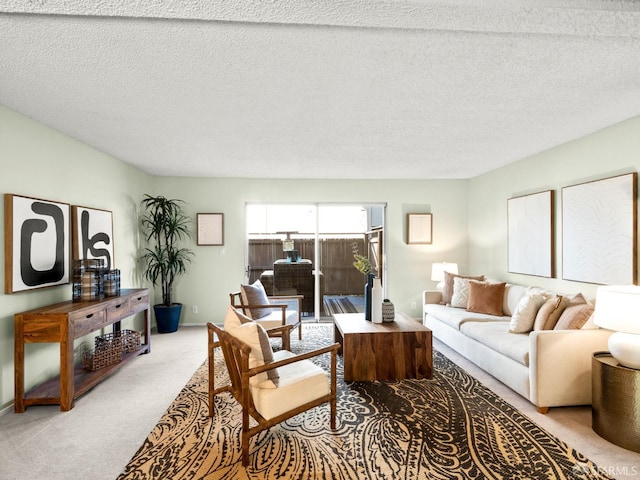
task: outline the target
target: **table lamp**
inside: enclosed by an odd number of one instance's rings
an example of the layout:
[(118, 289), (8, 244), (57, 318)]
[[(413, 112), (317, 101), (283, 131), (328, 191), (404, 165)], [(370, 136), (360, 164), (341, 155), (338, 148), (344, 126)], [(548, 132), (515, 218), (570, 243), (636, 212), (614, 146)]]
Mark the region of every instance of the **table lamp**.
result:
[(444, 286), (444, 271), (454, 274), (458, 274), (458, 267), (457, 263), (449, 263), (443, 262), (441, 263), (433, 263), (432, 265), (431, 280), (439, 282), (436, 288), (441, 290)]
[(640, 369), (640, 286), (632, 285), (623, 285), (619, 286), (602, 286), (597, 288), (594, 318), (594, 323), (598, 326), (606, 329), (616, 331), (609, 337), (608, 346), (611, 355), (622, 365), (629, 368)]

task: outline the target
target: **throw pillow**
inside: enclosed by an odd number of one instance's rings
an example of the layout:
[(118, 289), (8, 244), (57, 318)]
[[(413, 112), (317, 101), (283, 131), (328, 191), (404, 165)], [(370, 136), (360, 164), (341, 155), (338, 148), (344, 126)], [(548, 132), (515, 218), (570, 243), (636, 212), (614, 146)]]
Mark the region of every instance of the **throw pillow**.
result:
[[(589, 318), (581, 328), (581, 329), (585, 330), (592, 329), (596, 329), (601, 328), (595, 324), (595, 316), (593, 313)], [(594, 307), (594, 313), (595, 311), (595, 305)]]
[[(252, 348), (249, 357), (249, 368), (254, 368), (274, 361), (273, 353), (266, 330), (259, 324), (243, 315), (235, 309), (230, 309), (233, 311), (227, 315), (230, 316), (234, 313), (238, 316), (237, 320), (225, 318), (225, 331), (236, 338), (242, 341)], [(250, 378), (251, 385), (258, 386), (262, 388), (276, 388), (278, 384), (279, 376), (277, 369), (275, 369), (255, 375)]]
[(539, 310), (534, 321), (533, 329), (534, 331), (545, 330), (552, 330), (569, 302), (569, 299), (565, 296), (557, 296), (557, 297), (546, 300)]
[(503, 298), (505, 291), (506, 283), (496, 283), (480, 282), (473, 280), (469, 280), (469, 296), (467, 310), (472, 312), (481, 313), (492, 315), (502, 315)]
[(469, 297), (469, 284), (470, 280), (466, 278), (456, 277), (453, 283), (453, 292), (450, 304), (452, 307), (459, 308), (467, 308)]
[(441, 303), (446, 305), (451, 303), (452, 298), (453, 294), (453, 283), (455, 278), (463, 278), (480, 281), (484, 281), (484, 275), (476, 276), (463, 276), (444, 271), (444, 285), (442, 293), (442, 299)]
[(509, 329), (509, 333), (526, 333), (532, 330), (536, 316), (540, 308), (545, 301), (546, 300), (544, 295), (540, 293), (529, 292), (520, 299), (511, 318)]
[[(244, 305), (269, 305), (269, 300), (263, 285), (260, 280), (256, 280), (252, 285), (241, 285), (241, 298)], [(267, 308), (252, 308), (248, 310), (248, 316), (254, 320), (264, 317), (270, 314), (274, 310)]]
[(236, 309), (229, 305), (227, 311), (224, 321), (224, 330), (230, 333), (233, 330), (243, 324), (246, 323), (252, 322), (253, 320), (246, 316)]
[(554, 330), (580, 329), (587, 323), (594, 311), (594, 306), (588, 303), (582, 294), (580, 293), (572, 298), (558, 320), (557, 324), (555, 325)]

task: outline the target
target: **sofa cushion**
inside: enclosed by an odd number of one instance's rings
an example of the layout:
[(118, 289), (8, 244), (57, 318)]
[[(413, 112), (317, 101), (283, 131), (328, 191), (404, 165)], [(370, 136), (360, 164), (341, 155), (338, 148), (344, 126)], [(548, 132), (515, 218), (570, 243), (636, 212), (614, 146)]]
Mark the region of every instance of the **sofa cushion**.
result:
[(560, 295), (549, 299), (541, 306), (534, 321), (533, 329), (534, 331), (545, 330), (552, 330), (569, 302), (569, 299), (565, 296)]
[(581, 329), (587, 322), (593, 313), (594, 311), (594, 306), (588, 303), (582, 294), (577, 294), (571, 299), (558, 320), (554, 328), (556, 330)]
[(454, 278), (458, 277), (481, 281), (485, 280), (484, 279), (484, 275), (476, 276), (463, 276), (456, 274), (444, 271), (444, 286), (442, 292), (442, 303), (446, 305), (451, 303), (453, 292), (453, 286)]
[(480, 282), (473, 280), (469, 280), (469, 298), (467, 308), (468, 311), (493, 315), (502, 315), (504, 293), (506, 283), (496, 283)]
[(536, 316), (540, 308), (547, 298), (541, 293), (535, 293), (530, 291), (523, 297), (522, 297), (513, 313), (509, 327), (509, 332), (514, 333), (525, 333), (532, 330)]
[(424, 311), (429, 315), (449, 326), (457, 330), (460, 330), (460, 326), (464, 323), (469, 322), (499, 322), (504, 323), (509, 321), (509, 317), (501, 316), (494, 316), (481, 313), (470, 312), (469, 311), (438, 304), (426, 304), (424, 307)]
[(513, 334), (508, 331), (508, 322), (467, 322), (461, 325), (460, 331), (467, 336), (506, 356), (507, 357), (525, 366), (529, 365), (529, 334)]

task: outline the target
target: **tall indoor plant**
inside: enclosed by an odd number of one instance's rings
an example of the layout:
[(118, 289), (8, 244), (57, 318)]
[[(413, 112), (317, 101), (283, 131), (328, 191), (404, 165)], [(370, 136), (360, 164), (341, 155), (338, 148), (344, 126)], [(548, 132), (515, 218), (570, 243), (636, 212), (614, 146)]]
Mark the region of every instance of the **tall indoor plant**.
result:
[(162, 303), (154, 305), (157, 326), (160, 333), (169, 333), (177, 330), (181, 312), (182, 304), (173, 302), (172, 294), (174, 282), (178, 276), (185, 273), (193, 255), (193, 251), (180, 245), (185, 240), (191, 238), (189, 227), (190, 222), (182, 207), (183, 201), (145, 194), (141, 204), (144, 211), (141, 221), (143, 233), (147, 243), (142, 259), (145, 263), (143, 275), (155, 285), (160, 285), (162, 289)]

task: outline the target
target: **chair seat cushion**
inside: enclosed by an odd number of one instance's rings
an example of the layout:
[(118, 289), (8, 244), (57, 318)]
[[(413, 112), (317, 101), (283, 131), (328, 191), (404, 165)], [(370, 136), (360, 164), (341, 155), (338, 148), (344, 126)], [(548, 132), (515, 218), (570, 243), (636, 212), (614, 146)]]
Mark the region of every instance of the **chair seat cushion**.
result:
[[(256, 321), (259, 323), (266, 329), (283, 325), (282, 320), (282, 314), (281, 310), (275, 310), (268, 315), (260, 318)], [(298, 312), (295, 310), (291, 310), (287, 309), (285, 314), (286, 314), (285, 322), (289, 325), (295, 325), (298, 321)]]
[[(260, 385), (250, 387), (256, 410), (266, 419), (270, 419), (296, 408), (301, 405), (324, 396), (330, 393), (330, 387), (327, 373), (320, 367), (309, 360), (302, 360), (277, 368), (279, 379), (278, 388), (264, 388)], [(282, 350), (274, 353), (274, 360), (276, 361), (295, 356), (290, 351)]]

